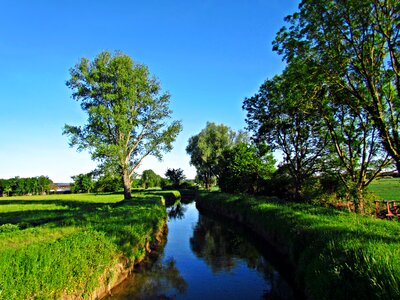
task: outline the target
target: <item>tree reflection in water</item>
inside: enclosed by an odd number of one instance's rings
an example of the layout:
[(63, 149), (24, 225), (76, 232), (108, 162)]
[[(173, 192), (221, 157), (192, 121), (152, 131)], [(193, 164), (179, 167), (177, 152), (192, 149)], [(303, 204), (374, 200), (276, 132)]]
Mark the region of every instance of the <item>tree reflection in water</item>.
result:
[[(186, 282), (180, 274), (179, 270), (176, 268), (174, 259), (171, 258), (164, 262), (158, 261), (153, 264), (149, 270), (145, 270), (149, 267), (144, 265), (132, 274), (130, 280), (126, 280), (119, 286), (113, 290), (113, 296), (107, 299), (115, 299), (119, 300), (126, 299), (175, 299), (176, 295), (185, 293), (188, 286)], [(151, 265), (154, 262), (150, 262)]]
[(194, 229), (193, 234), (190, 240), (191, 249), (196, 256), (204, 260), (214, 273), (225, 272), (233, 272), (239, 263), (244, 261), (249, 269), (255, 270), (261, 274), (266, 281), (270, 283), (270, 289), (266, 290), (263, 296), (264, 299), (291, 299), (294, 297), (291, 289), (287, 283), (282, 279), (280, 275), (275, 269), (260, 253), (256, 246), (246, 238), (246, 234), (241, 228), (233, 226), (230, 222), (225, 223), (220, 221), (216, 221), (203, 215), (199, 215), (199, 219)]
[(180, 219), (184, 218), (184, 215), (186, 211), (185, 205), (184, 207), (180, 202), (175, 205), (170, 207), (169, 206), (167, 210), (169, 219)]
[(132, 277), (113, 290), (113, 296), (107, 299), (202, 299), (256, 299), (261, 297), (265, 299), (293, 299), (293, 291), (267, 260), (274, 261), (275, 257), (263, 256), (259, 250), (264, 248), (258, 246), (257, 241), (250, 238), (248, 232), (242, 230), (233, 223), (227, 223), (201, 215), (197, 210), (194, 203), (185, 205), (180, 203), (167, 209), (169, 217), (167, 245), (158, 249), (159, 253), (132, 274)]

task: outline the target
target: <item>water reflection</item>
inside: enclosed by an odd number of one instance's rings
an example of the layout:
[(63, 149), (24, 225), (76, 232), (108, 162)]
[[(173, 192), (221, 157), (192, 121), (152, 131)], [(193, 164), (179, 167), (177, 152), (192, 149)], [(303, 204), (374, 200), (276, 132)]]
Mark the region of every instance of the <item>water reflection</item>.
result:
[(169, 206), (167, 210), (169, 219), (183, 219), (186, 210), (185, 206), (181, 203), (180, 202), (175, 205), (170, 207)]
[(243, 229), (229, 222), (216, 221), (203, 215), (199, 215), (199, 219), (194, 229), (193, 234), (190, 240), (191, 247), (196, 256), (205, 261), (214, 273), (227, 272), (232, 272), (237, 268), (239, 264), (245, 262), (248, 268), (257, 271), (269, 284), (268, 288), (264, 290), (263, 299), (292, 299), (293, 295), (291, 289), (271, 264), (266, 260), (264, 256), (260, 255), (260, 251), (254, 244), (250, 242)]
[(247, 234), (232, 224), (227, 224), (199, 214), (194, 203), (190, 204), (179, 204), (168, 209), (169, 220), (167, 241), (156, 260), (135, 271), (131, 278), (113, 291), (113, 295), (110, 299), (242, 299), (293, 299), (291, 289), (259, 251), (258, 247), (248, 239)]
[(185, 280), (184, 280), (176, 266), (175, 260), (172, 257), (163, 262), (159, 260), (151, 263), (151, 267), (145, 264), (133, 273), (130, 278), (112, 291), (112, 296), (106, 299), (116, 299), (120, 300), (124, 299), (175, 299), (178, 294), (182, 294), (186, 292), (188, 286)]

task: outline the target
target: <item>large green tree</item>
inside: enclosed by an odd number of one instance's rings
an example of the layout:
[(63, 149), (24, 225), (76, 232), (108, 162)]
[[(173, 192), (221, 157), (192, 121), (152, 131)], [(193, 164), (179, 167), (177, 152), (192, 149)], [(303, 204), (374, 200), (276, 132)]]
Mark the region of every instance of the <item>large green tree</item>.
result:
[(320, 117), (315, 112), (315, 108), (309, 100), (309, 87), (306, 82), (298, 82), (303, 70), (301, 65), (292, 65), (288, 66), (282, 74), (264, 82), (257, 94), (244, 100), (243, 107), (247, 112), (247, 119), (248, 129), (253, 132), (255, 141), (259, 143), (265, 143), (273, 149), (281, 151), (290, 175), (294, 192), (292, 196), (295, 200), (300, 201), (304, 199), (304, 189), (306, 182), (321, 170), (328, 139), (327, 133), (323, 130)]
[(198, 134), (191, 137), (188, 142), (188, 146), (186, 147), (186, 151), (191, 157), (190, 162), (196, 169), (198, 178), (201, 178), (205, 187), (210, 190), (213, 178), (218, 178), (218, 166), (224, 150), (228, 148), (234, 144), (236, 134), (228, 127), (223, 124), (218, 125), (211, 122), (207, 122), (206, 127)]
[(262, 151), (253, 145), (241, 142), (234, 146), (225, 150), (222, 158), (219, 164), (219, 174), (218, 185), (223, 192), (234, 193), (252, 193), (250, 194), (260, 193), (265, 186), (266, 180), (270, 178), (275, 169), (275, 161), (271, 152), (269, 151)]
[(350, 93), (343, 89), (340, 94), (335, 88), (331, 92), (325, 87), (325, 92), (317, 98), (313, 99), (313, 103), (318, 110), (318, 114), (325, 125), (326, 129), (329, 134), (331, 141), (328, 148), (333, 155), (329, 156), (334, 159), (328, 162), (329, 172), (340, 178), (341, 181), (347, 192), (347, 196), (348, 200), (353, 201), (356, 211), (364, 211), (364, 194), (367, 187), (372, 181), (384, 169), (392, 165), (392, 161), (379, 140), (379, 136), (378, 131), (372, 119), (366, 110), (362, 106), (356, 109), (352, 106), (344, 103), (356, 101)]
[(285, 18), (290, 26), (281, 28), (274, 42), (274, 49), (283, 55), (288, 63), (299, 59), (306, 65), (312, 64), (319, 75), (323, 77), (322, 85), (335, 86), (338, 91), (345, 90), (353, 96), (348, 104), (352, 106), (353, 111), (363, 107), (378, 131), (380, 139), (385, 149), (396, 162), (397, 170), (400, 171), (400, 138), (399, 134), (400, 96), (400, 2), (396, 0), (303, 0), (299, 7), (299, 11)]
[(184, 171), (180, 168), (176, 169), (172, 168), (173, 169), (168, 168), (165, 174), (165, 175), (172, 183), (174, 187), (174, 188), (178, 188), (180, 184), (180, 182), (184, 180), (185, 178)]
[(95, 186), (95, 183), (93, 179), (93, 175), (92, 173), (88, 173), (86, 174), (80, 174), (70, 177), (72, 178), (74, 182), (71, 188), (72, 192), (75, 193), (91, 193)]
[(114, 54), (104, 51), (97, 56), (92, 62), (84, 58), (74, 67), (70, 71), (70, 78), (66, 84), (73, 91), (72, 98), (80, 102), (82, 110), (88, 114), (87, 124), (82, 127), (65, 125), (64, 131), (70, 138), (70, 146), (77, 146), (78, 150), (88, 149), (93, 159), (102, 163), (116, 166), (123, 182), (125, 199), (131, 198), (131, 177), (145, 157), (151, 155), (161, 158), (163, 153), (172, 150), (172, 144), (182, 127), (180, 121), (174, 121), (168, 124), (166, 119), (170, 118), (172, 112), (169, 108), (170, 94), (162, 93), (159, 81), (151, 76), (146, 65), (135, 63), (128, 55), (118, 52)]
[(142, 187), (148, 189), (146, 188), (159, 187), (161, 184), (162, 178), (152, 170), (150, 169), (143, 171), (139, 183)]

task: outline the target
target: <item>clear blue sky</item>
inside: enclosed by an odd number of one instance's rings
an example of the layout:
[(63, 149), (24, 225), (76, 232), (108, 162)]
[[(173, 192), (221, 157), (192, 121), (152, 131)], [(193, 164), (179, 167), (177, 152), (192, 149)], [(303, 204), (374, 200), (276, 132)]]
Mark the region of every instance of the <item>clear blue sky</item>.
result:
[(185, 151), (188, 139), (205, 127), (207, 121), (225, 124), (236, 130), (245, 128), (245, 114), (241, 108), (243, 99), (254, 94), (265, 79), (279, 73), (284, 67), (280, 57), (272, 51), (271, 43), (276, 33), (284, 24), (283, 17), (297, 10), (298, 0), (247, 0), (139, 1), (29, 0), (2, 0), (1, 4), (0, 25), (0, 178), (23, 177), (46, 175), (56, 182), (69, 182), (72, 175), (91, 171), (96, 166), (87, 153), (77, 153), (75, 149), (68, 146), (67, 137), (62, 135), (63, 124), (82, 125), (86, 120), (78, 104), (70, 98), (71, 92), (65, 85), (70, 70), (83, 56), (91, 59), (104, 50), (119, 50), (131, 56), (134, 60), (148, 65), (150, 72), (158, 77), (162, 84), (163, 89), (171, 93), (171, 107), (174, 111), (173, 118), (182, 120), (184, 129), (175, 143), (174, 150), (165, 156), (162, 163), (149, 157), (139, 170), (151, 168), (161, 175), (169, 168), (183, 168), (188, 179), (194, 177), (195, 169), (189, 166), (189, 159)]

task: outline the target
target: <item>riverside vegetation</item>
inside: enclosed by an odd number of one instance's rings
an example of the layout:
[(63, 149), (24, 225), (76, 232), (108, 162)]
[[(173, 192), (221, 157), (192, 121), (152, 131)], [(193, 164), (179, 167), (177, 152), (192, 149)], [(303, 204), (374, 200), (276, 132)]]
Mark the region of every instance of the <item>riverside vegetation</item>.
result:
[(5, 197), (0, 199), (0, 299), (59, 299), (63, 297), (89, 298), (99, 286), (112, 286), (117, 276), (117, 266), (131, 267), (137, 262), (144, 258), (147, 246), (155, 241), (157, 233), (165, 227), (166, 213), (163, 197), (151, 194), (136, 193), (132, 200), (122, 202), (123, 194), (89, 194)]
[(279, 201), (273, 198), (244, 195), (232, 195), (221, 193), (204, 193), (199, 195), (197, 203), (199, 207), (242, 222), (270, 242), (287, 257), (292, 266), (296, 283), (305, 290), (307, 297), (311, 299), (395, 299), (400, 297), (400, 230), (398, 222), (381, 220), (344, 211), (301, 203), (291, 203)]

